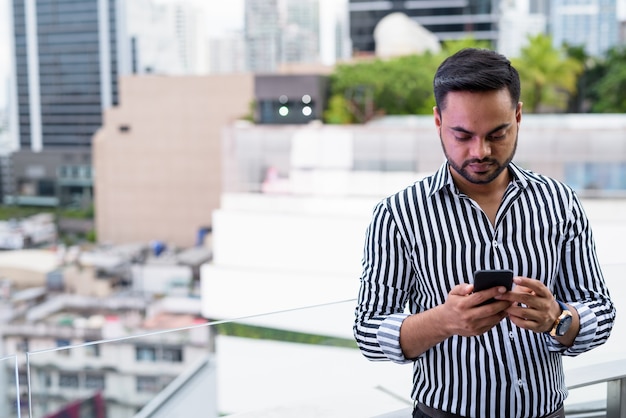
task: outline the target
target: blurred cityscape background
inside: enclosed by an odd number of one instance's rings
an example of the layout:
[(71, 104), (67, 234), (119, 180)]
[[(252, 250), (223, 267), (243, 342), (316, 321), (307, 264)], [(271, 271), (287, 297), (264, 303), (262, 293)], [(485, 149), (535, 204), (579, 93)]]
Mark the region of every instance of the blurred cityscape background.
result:
[[(242, 0), (222, 2), (203, 0), (0, 0), (0, 357), (1, 417), (145, 417), (216, 416), (378, 416), (410, 409), (410, 367), (366, 362), (350, 336), (365, 229), (375, 202), (437, 169), (443, 160), (432, 117), (432, 77), (440, 61), (463, 46), (489, 47), (509, 56), (522, 75), (524, 113), (516, 162), (570, 184), (583, 199), (596, 236), (600, 260), (621, 311), (624, 261), (619, 238), (626, 233), (626, 13), (625, 0)], [(572, 386), (584, 389), (567, 406), (568, 416), (611, 416), (615, 380), (624, 383), (623, 326), (620, 320), (610, 343), (567, 364)], [(606, 372), (589, 388), (582, 365)]]

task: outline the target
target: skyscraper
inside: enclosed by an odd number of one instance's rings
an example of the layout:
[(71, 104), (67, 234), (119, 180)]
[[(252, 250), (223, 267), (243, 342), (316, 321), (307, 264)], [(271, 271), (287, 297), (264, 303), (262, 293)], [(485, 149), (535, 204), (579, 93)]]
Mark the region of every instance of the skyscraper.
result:
[(253, 72), (272, 72), (276, 71), (280, 57), (280, 28), (278, 0), (245, 0), (245, 13), (244, 11), (246, 53), (248, 69)]
[(118, 73), (116, 0), (13, 0), (17, 88), (19, 108), (19, 134), (21, 148), (39, 151), (47, 147), (70, 146), (90, 146), (92, 134), (101, 126), (103, 109), (117, 103), (117, 79)]
[(92, 135), (101, 127), (103, 110), (118, 103), (118, 76), (124, 61), (120, 56), (118, 47), (121, 34), (119, 30), (118, 0), (13, 0), (14, 47), (16, 71), (19, 151), (14, 154), (12, 160), (13, 190), (7, 190), (10, 196), (5, 196), (5, 203), (52, 205), (71, 203), (91, 193), (91, 164), (90, 151)]
[(492, 0), (445, 1), (416, 0), (412, 1), (395, 0), (387, 1), (365, 0), (349, 0), (350, 32), (354, 52), (375, 52), (375, 46), (373, 34), (375, 27), (382, 18), (394, 12), (402, 12), (433, 33), (442, 41), (461, 38), (471, 34), (475, 39), (495, 41), (497, 37), (497, 10), (493, 10)]
[(619, 42), (619, 24), (617, 14), (617, 0), (556, 0), (552, 3), (550, 17), (550, 25), (555, 47), (559, 47), (565, 43), (571, 46), (583, 46), (587, 54), (594, 56), (601, 56), (610, 48)]

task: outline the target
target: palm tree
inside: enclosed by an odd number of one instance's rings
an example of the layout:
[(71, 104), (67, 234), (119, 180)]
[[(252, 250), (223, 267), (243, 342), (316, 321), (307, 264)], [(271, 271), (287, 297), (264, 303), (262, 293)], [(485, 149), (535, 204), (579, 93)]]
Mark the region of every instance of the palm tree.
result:
[(582, 63), (566, 55), (564, 50), (553, 48), (551, 36), (541, 34), (534, 36), (528, 36), (529, 44), (522, 49), (520, 57), (511, 60), (519, 72), (522, 85), (522, 99), (526, 108), (532, 113), (537, 113), (545, 109), (562, 111), (566, 109), (569, 97), (576, 92), (577, 80), (583, 69)]

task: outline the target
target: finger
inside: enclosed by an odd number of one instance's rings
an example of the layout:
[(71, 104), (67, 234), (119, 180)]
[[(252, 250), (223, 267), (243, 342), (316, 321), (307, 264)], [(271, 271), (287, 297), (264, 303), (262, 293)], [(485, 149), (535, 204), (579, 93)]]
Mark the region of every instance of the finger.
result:
[(542, 282), (538, 280), (520, 276), (514, 277), (514, 283), (518, 286), (522, 286), (529, 289), (537, 295), (543, 297), (553, 296), (550, 291)]
[(491, 299), (502, 300), (499, 298), (507, 292), (507, 288), (503, 286), (495, 286), (495, 287), (487, 289), (477, 292), (473, 293), (473, 302), (475, 306), (491, 300)]
[(535, 292), (531, 289), (527, 287), (520, 285), (515, 285), (511, 291), (513, 292), (522, 293), (535, 294)]
[(453, 287), (449, 293), (449, 295), (453, 295), (464, 296), (471, 294), (473, 290), (473, 285), (465, 283)]

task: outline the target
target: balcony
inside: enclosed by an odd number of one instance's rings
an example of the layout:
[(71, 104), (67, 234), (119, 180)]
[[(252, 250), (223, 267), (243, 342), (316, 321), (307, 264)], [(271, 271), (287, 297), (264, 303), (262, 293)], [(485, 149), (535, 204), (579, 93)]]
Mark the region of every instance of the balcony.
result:
[[(125, 335), (123, 329), (108, 328), (102, 340), (51, 348), (39, 346), (22, 347), (0, 360), (4, 370), (0, 384), (5, 395), (0, 406), (0, 417), (57, 418), (64, 412), (81, 410), (84, 417), (146, 418), (196, 416), (200, 410), (203, 417), (227, 416), (241, 418), (310, 416), (323, 417), (357, 417), (397, 418), (410, 416), (411, 366), (367, 361), (356, 348), (351, 336), (351, 329), (355, 300), (345, 300), (307, 307), (197, 324), (180, 328), (157, 330), (141, 335)], [(567, 417), (623, 417), (626, 412), (626, 360), (622, 346), (625, 328), (622, 322), (617, 322), (608, 343), (576, 358), (564, 358), (568, 386), (571, 390), (566, 406)], [(620, 277), (626, 263), (605, 266), (605, 273), (621, 313), (624, 302), (619, 298), (625, 289)], [(248, 335), (256, 338), (236, 336), (237, 327), (243, 327)], [(5, 335), (5, 341), (9, 347), (12, 339)]]

